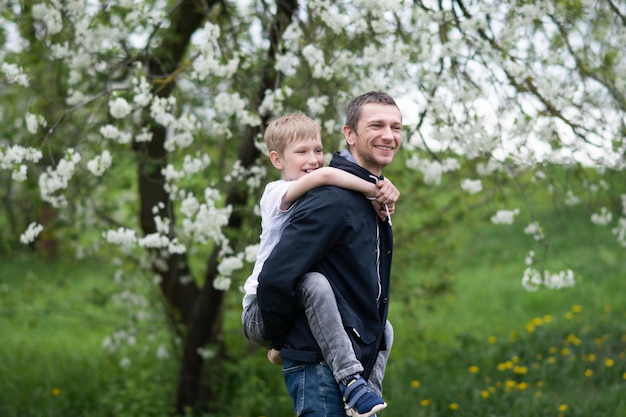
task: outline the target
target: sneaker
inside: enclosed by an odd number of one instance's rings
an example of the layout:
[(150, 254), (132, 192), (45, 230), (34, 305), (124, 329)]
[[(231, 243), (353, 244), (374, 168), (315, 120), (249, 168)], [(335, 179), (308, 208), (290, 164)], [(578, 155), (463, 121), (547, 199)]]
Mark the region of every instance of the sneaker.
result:
[(365, 380), (358, 375), (346, 379), (339, 385), (343, 396), (343, 400), (346, 404), (346, 414), (355, 417), (370, 417), (387, 407), (387, 405), (380, 396), (377, 395), (367, 384)]

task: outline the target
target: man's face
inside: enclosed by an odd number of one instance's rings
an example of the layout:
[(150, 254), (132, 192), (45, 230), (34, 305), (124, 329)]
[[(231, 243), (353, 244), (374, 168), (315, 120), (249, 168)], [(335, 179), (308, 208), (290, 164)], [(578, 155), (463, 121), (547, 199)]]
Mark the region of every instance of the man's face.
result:
[(274, 166), (282, 171), (282, 179), (287, 180), (295, 180), (323, 166), (324, 161), (322, 139), (318, 136), (288, 143), (280, 156), (275, 150), (269, 154)]
[(375, 175), (381, 175), (383, 168), (392, 162), (401, 144), (402, 126), (402, 115), (396, 106), (392, 105), (376, 103), (368, 103), (361, 107), (361, 113), (356, 132), (344, 125), (344, 136), (357, 163)]

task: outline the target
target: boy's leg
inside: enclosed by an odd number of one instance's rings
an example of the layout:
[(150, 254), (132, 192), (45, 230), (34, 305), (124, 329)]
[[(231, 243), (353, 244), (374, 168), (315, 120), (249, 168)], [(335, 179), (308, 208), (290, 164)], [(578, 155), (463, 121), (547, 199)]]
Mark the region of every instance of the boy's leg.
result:
[(372, 372), (368, 381), (369, 386), (380, 396), (382, 396), (382, 383), (386, 367), (393, 342), (394, 336), (394, 332), (391, 323), (387, 320), (385, 330), (385, 342), (387, 349), (379, 352), (376, 362), (372, 370)]
[(316, 272), (310, 272), (305, 275), (299, 284), (299, 291), (311, 331), (321, 350), (325, 360), (332, 371), (336, 381), (339, 382), (350, 375), (359, 374), (363, 371), (363, 366), (357, 359), (351, 342), (344, 328), (333, 290), (325, 276)]
[(364, 379), (359, 375), (363, 371), (363, 367), (356, 357), (351, 341), (344, 328), (332, 287), (325, 276), (319, 273), (313, 272), (306, 274), (301, 281), (298, 288), (306, 314), (309, 326), (316, 341), (320, 347), (323, 356), (328, 367), (336, 381), (343, 400), (346, 404), (346, 414), (359, 417), (370, 417), (387, 406), (383, 399), (372, 390)]
[(272, 345), (263, 338), (263, 334), (264, 326), (260, 310), (256, 301), (256, 300), (244, 310), (242, 314), (242, 321), (244, 336), (255, 345), (268, 348)]

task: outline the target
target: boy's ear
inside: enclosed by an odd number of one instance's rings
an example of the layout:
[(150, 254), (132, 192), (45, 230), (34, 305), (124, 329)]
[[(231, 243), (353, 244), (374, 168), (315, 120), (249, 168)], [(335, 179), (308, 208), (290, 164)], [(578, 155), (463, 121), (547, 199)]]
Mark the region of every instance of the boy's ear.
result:
[(278, 152), (276, 151), (270, 151), (269, 156), (270, 160), (272, 164), (276, 169), (281, 170), (283, 169), (283, 163), (281, 158)]

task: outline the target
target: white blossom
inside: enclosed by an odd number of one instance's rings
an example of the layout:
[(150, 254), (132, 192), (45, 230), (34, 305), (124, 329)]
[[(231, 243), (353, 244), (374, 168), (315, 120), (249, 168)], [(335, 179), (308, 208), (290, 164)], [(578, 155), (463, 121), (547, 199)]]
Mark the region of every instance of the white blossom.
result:
[(537, 221), (530, 223), (529, 225), (524, 228), (524, 233), (527, 234), (531, 234), (533, 235), (535, 240), (538, 241), (542, 240), (544, 238), (544, 234), (543, 230), (539, 224)]
[(580, 204), (580, 199), (570, 190), (569, 189), (566, 193), (564, 203), (569, 206), (572, 206)]
[(517, 209), (511, 210), (498, 210), (491, 218), (492, 223), (497, 224), (512, 224), (514, 220), (515, 216), (519, 214), (520, 210), (516, 208)]
[(12, 84), (17, 84), (26, 87), (30, 86), (30, 81), (27, 75), (23, 74), (23, 69), (17, 65), (4, 62), (0, 68), (2, 72), (5, 76), (8, 82)]
[(116, 230), (108, 230), (103, 233), (103, 237), (107, 242), (118, 245), (128, 248), (136, 244), (137, 240), (136, 232), (134, 230), (120, 227)]
[(257, 254), (260, 247), (260, 243), (256, 243), (258, 244), (249, 245), (245, 248), (244, 253), (244, 258), (246, 262), (252, 263), (256, 261)]
[(41, 3), (35, 4), (32, 8), (32, 14), (34, 18), (41, 21), (45, 26), (47, 30), (47, 35), (53, 35), (58, 33), (62, 31), (63, 25), (61, 11), (55, 7), (51, 6)]
[(22, 164), (23, 165), (16, 166), (13, 171), (12, 174), (12, 180), (16, 181), (17, 182), (24, 182), (27, 178), (27, 170), (28, 170), (27, 166)]
[(221, 260), (218, 266), (218, 271), (220, 275), (227, 276), (231, 276), (233, 272), (239, 269), (243, 268), (244, 264), (243, 265), (242, 258), (243, 254), (239, 254), (238, 256), (233, 256), (227, 257)]
[(20, 242), (24, 244), (29, 244), (33, 242), (39, 235), (43, 229), (43, 226), (38, 223), (34, 222), (30, 223), (26, 230), (21, 234), (20, 238)]
[(112, 159), (111, 155), (109, 151), (105, 150), (102, 154), (97, 156), (93, 159), (88, 162), (87, 165), (88, 170), (95, 176), (102, 176), (105, 171), (110, 167), (112, 163)]
[(213, 349), (206, 347), (198, 347), (197, 350), (198, 355), (202, 357), (204, 360), (209, 359), (215, 357), (216, 353)]
[(65, 207), (67, 201), (64, 196), (54, 195), (59, 191), (64, 190), (69, 184), (69, 182), (74, 173), (76, 166), (81, 159), (80, 154), (73, 149), (69, 149), (64, 158), (60, 160), (55, 168), (48, 167), (46, 171), (39, 176), (39, 186), (42, 199), (50, 203), (53, 207), (58, 208)]
[(164, 360), (169, 358), (169, 353), (166, 347), (162, 345), (159, 345), (156, 351), (156, 358), (160, 360)]
[(27, 129), (30, 133), (35, 134), (40, 126), (42, 127), (46, 127), (47, 123), (44, 117), (40, 115), (35, 115), (31, 113), (27, 113), (25, 116), (25, 120)]
[(132, 107), (123, 97), (118, 97), (113, 100), (109, 102), (109, 111), (112, 117), (119, 119), (126, 117), (132, 111)]
[(482, 181), (479, 179), (475, 180), (469, 179), (463, 179), (461, 182), (461, 189), (466, 192), (470, 194), (476, 194), (482, 191), (483, 190)]
[(311, 97), (307, 99), (307, 107), (311, 115), (315, 116), (323, 113), (326, 107), (329, 103), (329, 97), (324, 95), (324, 96), (315, 97)]
[(213, 287), (217, 290), (222, 291), (226, 291), (230, 288), (232, 280), (228, 277), (219, 276), (214, 279), (213, 283)]
[(591, 222), (597, 225), (607, 225), (611, 222), (612, 218), (612, 213), (605, 207), (600, 208), (600, 213), (593, 213), (591, 216)]

